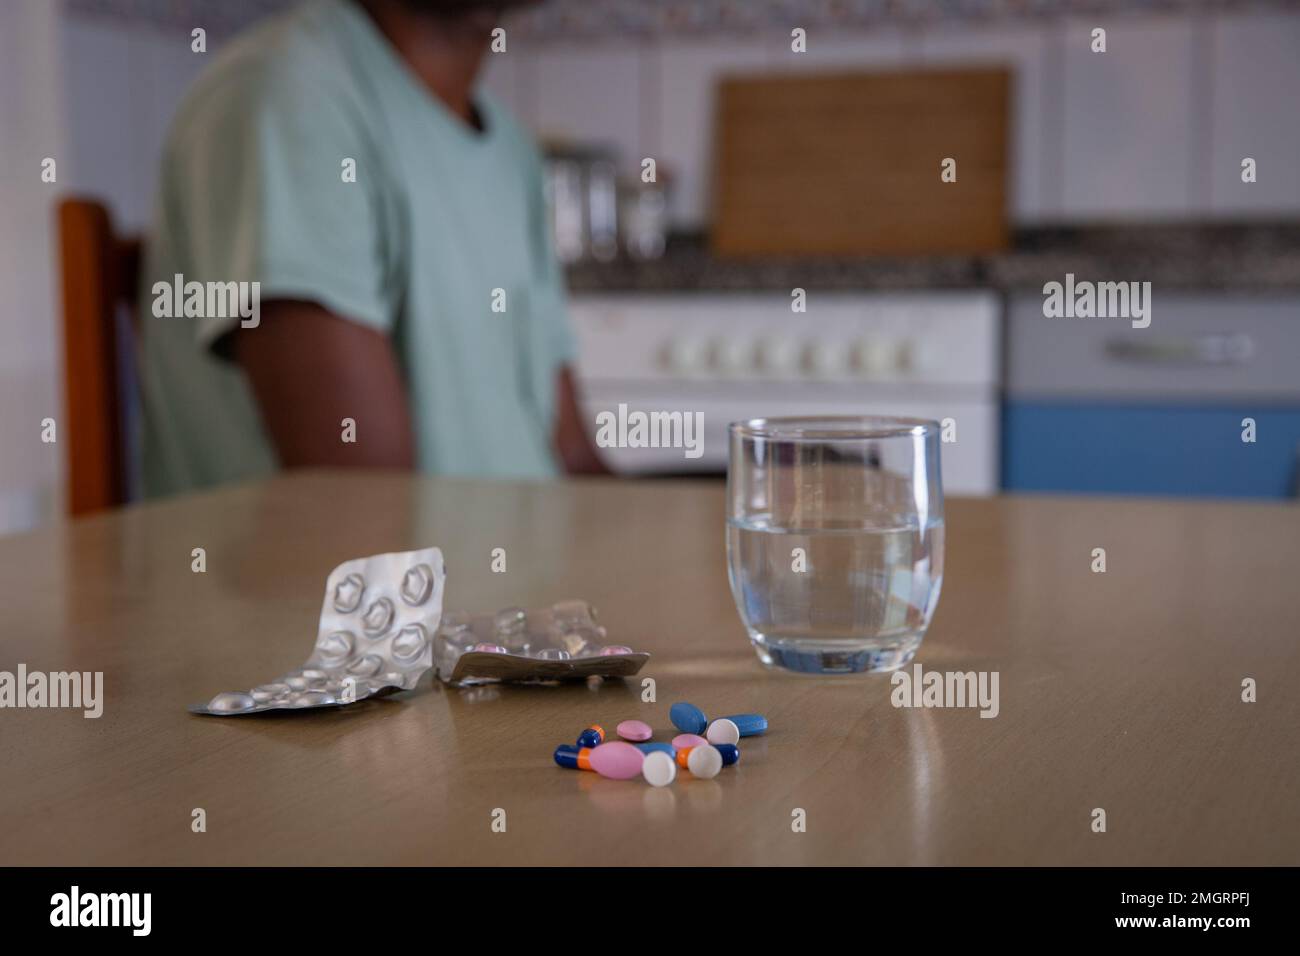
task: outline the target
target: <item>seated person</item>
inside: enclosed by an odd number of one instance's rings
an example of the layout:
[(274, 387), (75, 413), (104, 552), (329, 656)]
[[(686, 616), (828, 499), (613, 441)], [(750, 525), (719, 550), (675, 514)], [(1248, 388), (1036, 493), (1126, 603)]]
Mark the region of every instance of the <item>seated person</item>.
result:
[[(153, 496), (265, 475), (279, 467), (352, 466), (407, 468), (447, 475), (525, 478), (604, 471), (581, 422), (570, 365), (575, 355), (559, 271), (550, 247), (540, 159), (527, 134), (492, 98), (472, 90), (504, 2), (473, 0), (314, 0), (232, 41), (185, 99), (165, 148), (154, 231), (148, 240), (140, 365), (145, 493)], [(180, 283), (246, 283), (245, 318), (235, 309), (174, 310), (158, 300)]]

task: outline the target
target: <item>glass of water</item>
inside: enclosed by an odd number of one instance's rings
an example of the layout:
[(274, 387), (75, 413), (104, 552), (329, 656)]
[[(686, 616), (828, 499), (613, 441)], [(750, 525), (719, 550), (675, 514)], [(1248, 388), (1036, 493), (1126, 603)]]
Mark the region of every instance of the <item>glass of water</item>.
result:
[(916, 419), (857, 417), (759, 418), (729, 425), (727, 542), (730, 584), (739, 613), (760, 659), (766, 664), (818, 674), (889, 671), (908, 663), (920, 645), (937, 603), (942, 582), (944, 529), (938, 422)]

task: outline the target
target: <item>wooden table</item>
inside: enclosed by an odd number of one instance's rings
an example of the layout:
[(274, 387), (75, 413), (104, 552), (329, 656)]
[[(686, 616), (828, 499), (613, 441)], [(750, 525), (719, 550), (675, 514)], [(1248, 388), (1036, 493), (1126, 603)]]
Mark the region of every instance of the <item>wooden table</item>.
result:
[[(936, 618), (917, 659), (928, 669), (999, 671), (1000, 716), (981, 720), (976, 710), (895, 710), (888, 677), (820, 678), (765, 671), (754, 658), (732, 604), (726, 577), (720, 482), (508, 484), (317, 472), (159, 503), (0, 541), (0, 669), (104, 671), (106, 704), (99, 721), (65, 710), (0, 710), (0, 864), (1300, 864), (1300, 646), (1297, 623), (1300, 509), (1281, 505), (1049, 498), (949, 501), (947, 575)], [(415, 691), (337, 711), (226, 719), (191, 716), (184, 708), (221, 690), (250, 686), (302, 662), (311, 645), (326, 573), (345, 558), (432, 544), (443, 547), (449, 566), (449, 606), (480, 610), (584, 596), (598, 606), (614, 640), (651, 651), (657, 703), (642, 703), (639, 681), (553, 687), (446, 688), (428, 679)], [(772, 720), (769, 736), (745, 741), (742, 762), (711, 781), (682, 778), (664, 790), (554, 767), (550, 751), (589, 723), (639, 717), (666, 731), (668, 704), (682, 698), (715, 714), (762, 711)], [(490, 573), (490, 550), (507, 549), (507, 574)], [(1106, 548), (1107, 573), (1092, 573), (1092, 548)], [(1258, 681), (1258, 702), (1241, 702), (1244, 677)], [(194, 547), (206, 548), (207, 573), (190, 571)], [(192, 809), (207, 811), (207, 833), (191, 832)], [(1092, 832), (1093, 808), (1107, 811), (1107, 833)], [(793, 809), (806, 811), (807, 832), (792, 833)], [(492, 832), (495, 809), (506, 810), (506, 833)]]

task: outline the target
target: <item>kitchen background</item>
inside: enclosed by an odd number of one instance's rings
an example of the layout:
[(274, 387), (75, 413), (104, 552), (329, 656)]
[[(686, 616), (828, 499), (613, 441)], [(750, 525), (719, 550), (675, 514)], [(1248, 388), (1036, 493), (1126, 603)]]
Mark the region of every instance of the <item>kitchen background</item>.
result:
[[(685, 462), (680, 451), (615, 450), (614, 465), (627, 473), (722, 470), (726, 420), (758, 414), (874, 411), (953, 419), (957, 439), (943, 449), (949, 491), (982, 494), (1011, 490), (1294, 498), (1300, 417), (1300, 2), (878, 2), (556, 0), (505, 20), (508, 51), (491, 57), (485, 84), (554, 150), (552, 187), (576, 203), (570, 233), (558, 208), (590, 407), (705, 411), (706, 456)], [(32, 526), (60, 514), (62, 464), (56, 446), (35, 446), (26, 437), (62, 402), (55, 201), (74, 192), (105, 200), (123, 232), (146, 226), (161, 144), (171, 115), (197, 73), (235, 30), (288, 4), (272, 0), (8, 0), (0, 4), (0, 281), (0, 533)], [(943, 228), (931, 228), (935, 252), (810, 251), (774, 228), (747, 254), (719, 243), (717, 182), (780, 188), (781, 174), (856, 123), (852, 94), (817, 87), (825, 123), (800, 152), (757, 155), (719, 149), (719, 128), (741, 138), (764, 133), (740, 107), (722, 118), (719, 80), (736, 75), (780, 79), (888, 71), (915, 80), (920, 69), (1006, 67), (1005, 249), (944, 250)], [(1152, 325), (1138, 330), (1122, 319), (1044, 319), (1042, 284), (1071, 274), (1099, 281), (1151, 281)], [(632, 187), (618, 209), (626, 248), (612, 255), (599, 230), (614, 223), (602, 176), (637, 182), (644, 158), (655, 159), (660, 189)], [(31, 188), (45, 156), (58, 157), (58, 185)], [(190, 52), (190, 29), (208, 30), (208, 54)], [(791, 51), (792, 28), (807, 30), (807, 52)], [(1242, 158), (1256, 160), (1258, 181), (1242, 182)], [(1107, 52), (1091, 51), (1094, 28), (1107, 29)], [(793, 288), (806, 290), (807, 312), (791, 312)], [(1241, 441), (1245, 417), (1256, 420), (1256, 442)], [(844, 173), (843, 156), (825, 168)]]

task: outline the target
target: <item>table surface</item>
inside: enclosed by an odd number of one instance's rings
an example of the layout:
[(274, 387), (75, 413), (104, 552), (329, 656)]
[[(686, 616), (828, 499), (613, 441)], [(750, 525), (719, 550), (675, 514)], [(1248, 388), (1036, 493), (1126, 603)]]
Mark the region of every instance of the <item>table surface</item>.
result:
[[(1300, 512), (1294, 505), (1032, 497), (948, 501), (946, 579), (935, 619), (917, 659), (927, 670), (999, 672), (1000, 711), (893, 708), (888, 676), (811, 677), (764, 670), (750, 649), (727, 588), (720, 482), (472, 483), (383, 474), (314, 472), (180, 498), (0, 540), (0, 669), (104, 671), (106, 702), (98, 721), (71, 710), (0, 709), (0, 864), (1300, 864), (1300, 668), (1295, 601)], [(251, 686), (301, 663), (311, 648), (326, 574), (343, 559), (438, 544), (449, 562), (448, 607), (480, 610), (581, 597), (596, 603), (613, 640), (653, 653), (638, 679), (557, 686), (448, 688), (426, 677), (416, 690), (338, 710), (235, 718), (199, 718), (184, 709), (220, 690)], [(637, 717), (668, 733), (668, 705), (684, 698), (712, 713), (765, 712), (770, 734), (744, 741), (742, 761), (710, 781), (682, 777), (663, 790), (555, 767), (550, 752), (589, 723)], [(507, 573), (490, 572), (491, 549), (506, 548)], [(1107, 572), (1091, 572), (1093, 548), (1106, 548)], [(206, 549), (207, 573), (190, 570), (194, 547)], [(1257, 680), (1258, 702), (1241, 701), (1245, 677)], [(656, 702), (643, 702), (641, 677), (655, 679)], [(206, 811), (207, 832), (191, 832), (193, 809)], [(1092, 832), (1094, 807), (1106, 810), (1106, 833)], [(792, 828), (794, 810), (804, 810), (806, 832)]]

